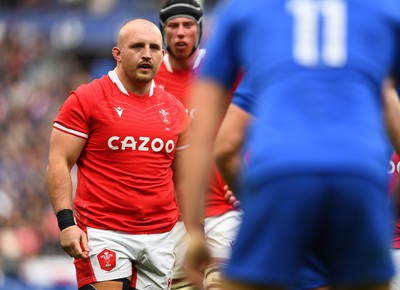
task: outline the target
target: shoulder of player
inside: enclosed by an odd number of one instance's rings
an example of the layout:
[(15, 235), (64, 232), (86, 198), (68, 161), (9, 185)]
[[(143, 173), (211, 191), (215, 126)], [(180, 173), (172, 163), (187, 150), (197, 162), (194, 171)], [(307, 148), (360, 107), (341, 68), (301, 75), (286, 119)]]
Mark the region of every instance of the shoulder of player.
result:
[(185, 108), (184, 106), (179, 99), (169, 92), (165, 90), (159, 86), (156, 85), (154, 89), (153, 96), (160, 100), (160, 101), (169, 103), (171, 105), (176, 106), (181, 108), (179, 109), (185, 110)]
[(158, 85), (156, 82), (156, 86), (155, 84), (153, 95), (157, 97), (158, 98), (163, 99), (167, 101), (171, 101), (175, 102), (177, 99), (174, 95), (167, 91), (161, 86), (163, 85)]
[(167, 65), (165, 59), (161, 62), (161, 64), (156, 75), (155, 79), (157, 79), (157, 77), (161, 76), (172, 73), (167, 69)]

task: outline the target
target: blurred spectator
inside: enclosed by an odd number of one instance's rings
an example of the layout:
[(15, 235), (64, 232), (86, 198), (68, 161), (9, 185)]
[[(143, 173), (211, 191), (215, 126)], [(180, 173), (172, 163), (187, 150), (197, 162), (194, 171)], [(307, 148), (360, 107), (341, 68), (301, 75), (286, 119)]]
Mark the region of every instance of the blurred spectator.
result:
[(0, 3), (0, 8), (11, 8), (18, 9), (37, 8), (49, 8), (51, 5), (53, 1), (51, 0), (1, 0)]
[(61, 104), (68, 95), (71, 88), (75, 88), (77, 83), (89, 82), (91, 66), (87, 57), (82, 62), (78, 54), (60, 53), (52, 49), (45, 37), (39, 32), (26, 25), (6, 29), (0, 40), (0, 104), (0, 259), (0, 272), (9, 277), (21, 277), (21, 266), (30, 259), (48, 255), (54, 255), (65, 256), (58, 243), (58, 227), (53, 213), (49, 204), (45, 182), (45, 175), (48, 147), (48, 138), (52, 126), (52, 122)]

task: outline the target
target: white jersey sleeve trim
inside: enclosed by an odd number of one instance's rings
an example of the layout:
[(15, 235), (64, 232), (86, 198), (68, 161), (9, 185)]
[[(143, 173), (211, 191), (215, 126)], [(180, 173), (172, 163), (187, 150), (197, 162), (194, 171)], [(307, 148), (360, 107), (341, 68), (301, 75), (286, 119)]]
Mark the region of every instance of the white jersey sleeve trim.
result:
[(163, 58), (163, 61), (168, 72), (174, 73), (173, 72), (173, 70), (169, 59), (169, 55), (170, 54), (166, 53)]
[(193, 66), (193, 70), (197, 68), (202, 62), (203, 58), (204, 59), (206, 52), (206, 50), (205, 49), (201, 49), (200, 48), (199, 53), (195, 61)]
[(87, 139), (88, 139), (88, 134), (84, 133), (74, 130), (68, 128), (58, 123), (54, 123), (53, 126), (55, 128), (68, 133), (73, 135)]
[(177, 147), (176, 146), (176, 151), (180, 151), (185, 150), (189, 147), (189, 144), (185, 145), (184, 145)]

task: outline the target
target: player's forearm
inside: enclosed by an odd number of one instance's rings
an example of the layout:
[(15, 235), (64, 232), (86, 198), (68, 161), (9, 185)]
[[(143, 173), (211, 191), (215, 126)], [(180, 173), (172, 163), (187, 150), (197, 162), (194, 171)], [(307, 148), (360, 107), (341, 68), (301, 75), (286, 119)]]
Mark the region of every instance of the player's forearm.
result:
[(229, 187), (233, 189), (235, 188), (235, 182), (234, 182), (237, 175), (237, 171), (239, 166), (240, 166), (240, 155), (236, 154), (232, 154), (228, 155), (224, 155), (222, 156), (216, 155), (215, 158), (216, 164), (224, 180)]
[(203, 231), (204, 227), (204, 207), (205, 193), (210, 176), (206, 159), (211, 163), (211, 158), (206, 158), (203, 154), (196, 151), (196, 155), (193, 150), (193, 153), (186, 166), (182, 168), (185, 172), (185, 177), (179, 184), (177, 189), (178, 191), (178, 203), (181, 203), (181, 214), (186, 227), (189, 233), (195, 231)]
[(53, 161), (50, 156), (47, 172), (47, 185), (49, 197), (55, 213), (57, 213), (61, 210), (66, 209), (73, 209), (72, 200), (72, 183), (70, 175), (70, 168), (61, 162), (54, 160)]
[(188, 232), (192, 230), (197, 231), (199, 228), (199, 221), (203, 217), (204, 211), (204, 196), (210, 179), (210, 175), (213, 161), (212, 156), (213, 145), (218, 128), (222, 119), (226, 102), (224, 98), (224, 89), (215, 82), (202, 80), (198, 82), (195, 87), (193, 98), (196, 111), (196, 116), (192, 124), (191, 131), (190, 146), (188, 149), (188, 158), (185, 159), (183, 168), (186, 176), (187, 188), (185, 191), (185, 201), (184, 210), (186, 214), (185, 220)]
[(218, 133), (214, 146), (214, 150), (213, 154), (217, 165), (225, 181), (231, 189), (235, 189), (235, 182), (238, 173), (242, 165), (242, 150), (247, 128), (251, 120), (251, 115), (236, 105), (231, 104), (228, 109), (227, 113)]

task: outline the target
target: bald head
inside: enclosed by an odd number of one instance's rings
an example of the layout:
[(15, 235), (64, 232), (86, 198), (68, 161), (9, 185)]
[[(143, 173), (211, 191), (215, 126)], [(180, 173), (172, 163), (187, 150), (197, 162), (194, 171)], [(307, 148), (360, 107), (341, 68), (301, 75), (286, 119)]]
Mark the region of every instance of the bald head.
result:
[(159, 38), (159, 39), (162, 44), (162, 37), (161, 33), (159, 29), (155, 24), (148, 20), (140, 18), (136, 19), (134, 19), (129, 21), (122, 25), (118, 33), (117, 46), (121, 46), (129, 39), (129, 35), (140, 33), (142, 33), (149, 34), (147, 33), (154, 34), (155, 38)]
[(123, 24), (118, 33), (117, 46), (113, 47), (112, 53), (117, 63), (116, 69), (117, 75), (127, 90), (133, 92), (141, 94), (148, 91), (152, 80), (160, 67), (164, 53), (162, 46), (162, 36), (158, 26), (147, 20), (143, 19), (134, 19)]

